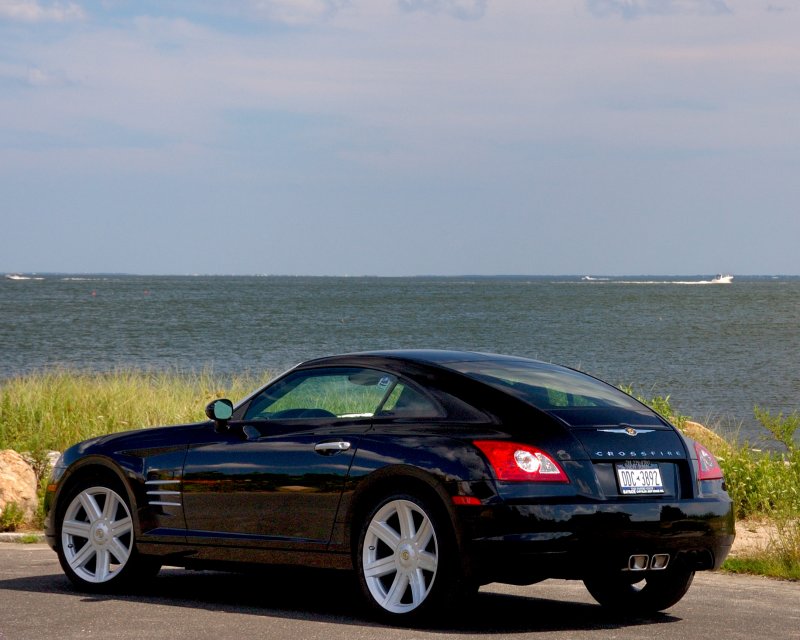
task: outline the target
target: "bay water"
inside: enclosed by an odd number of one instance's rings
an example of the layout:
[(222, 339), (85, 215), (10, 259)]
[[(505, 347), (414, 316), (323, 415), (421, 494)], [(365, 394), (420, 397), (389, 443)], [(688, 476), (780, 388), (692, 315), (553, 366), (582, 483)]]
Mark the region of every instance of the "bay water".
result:
[(447, 348), (514, 354), (575, 367), (616, 384), (629, 385), (644, 396), (666, 395), (681, 413), (755, 440), (763, 433), (753, 417), (754, 406), (785, 414), (800, 409), (800, 277), (736, 277), (731, 284), (711, 284), (708, 277), (629, 277), (625, 278), (549, 277), (421, 277), (399, 278), (360, 277), (47, 275), (0, 278), (0, 379), (55, 367), (94, 371), (125, 369), (192, 371), (210, 369), (219, 375), (269, 370), (277, 373), (307, 358), (343, 352), (400, 348)]

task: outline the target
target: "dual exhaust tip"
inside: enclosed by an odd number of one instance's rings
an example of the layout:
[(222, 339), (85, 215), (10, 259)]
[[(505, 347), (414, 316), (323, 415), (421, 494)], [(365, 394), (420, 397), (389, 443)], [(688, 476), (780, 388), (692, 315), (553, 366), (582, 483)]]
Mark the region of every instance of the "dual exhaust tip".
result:
[(643, 554), (637, 554), (629, 556), (628, 565), (628, 571), (634, 571), (659, 570), (664, 570), (668, 566), (670, 558), (669, 554), (662, 553), (650, 556)]

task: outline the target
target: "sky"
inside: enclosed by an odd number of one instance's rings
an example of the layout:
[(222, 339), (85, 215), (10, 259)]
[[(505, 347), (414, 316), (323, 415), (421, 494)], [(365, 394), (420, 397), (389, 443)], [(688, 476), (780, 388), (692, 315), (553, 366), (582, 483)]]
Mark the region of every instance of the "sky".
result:
[(162, 0), (0, 0), (0, 272), (187, 274), (407, 275), (440, 274), (800, 274), (800, 1), (794, 0)]

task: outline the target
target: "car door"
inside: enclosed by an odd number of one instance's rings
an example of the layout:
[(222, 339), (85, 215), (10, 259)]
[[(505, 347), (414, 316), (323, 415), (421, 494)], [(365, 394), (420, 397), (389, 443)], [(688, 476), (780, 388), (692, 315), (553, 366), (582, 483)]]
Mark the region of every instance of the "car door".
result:
[(183, 476), (184, 503), (188, 540), (193, 543), (260, 547), (273, 549), (322, 550), (329, 542), (344, 485), (361, 435), (370, 428), (373, 416), (393, 389), (396, 379), (390, 374), (358, 367), (336, 367), (294, 371), (268, 386), (236, 412), (242, 419), (231, 421), (221, 434), (210, 427), (206, 440), (191, 445), (187, 453)]

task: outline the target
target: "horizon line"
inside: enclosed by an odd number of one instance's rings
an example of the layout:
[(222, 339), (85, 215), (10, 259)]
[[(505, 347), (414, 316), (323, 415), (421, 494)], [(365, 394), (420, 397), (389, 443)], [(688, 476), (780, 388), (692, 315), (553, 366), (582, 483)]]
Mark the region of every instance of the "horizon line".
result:
[[(542, 273), (538, 274), (514, 273), (475, 273), (443, 274), (431, 273), (398, 275), (360, 274), (266, 273), (153, 273), (118, 271), (3, 271), (5, 276), (19, 275), (24, 276), (118, 276), (141, 277), (294, 277), (317, 278), (431, 278), (580, 278), (633, 278), (654, 277), (665, 278), (680, 277), (678, 278), (715, 276), (719, 273), (643, 273), (613, 274), (596, 272), (586, 273)], [(785, 277), (789, 278), (800, 277), (800, 274), (779, 273), (729, 274), (736, 278), (776, 278)]]

